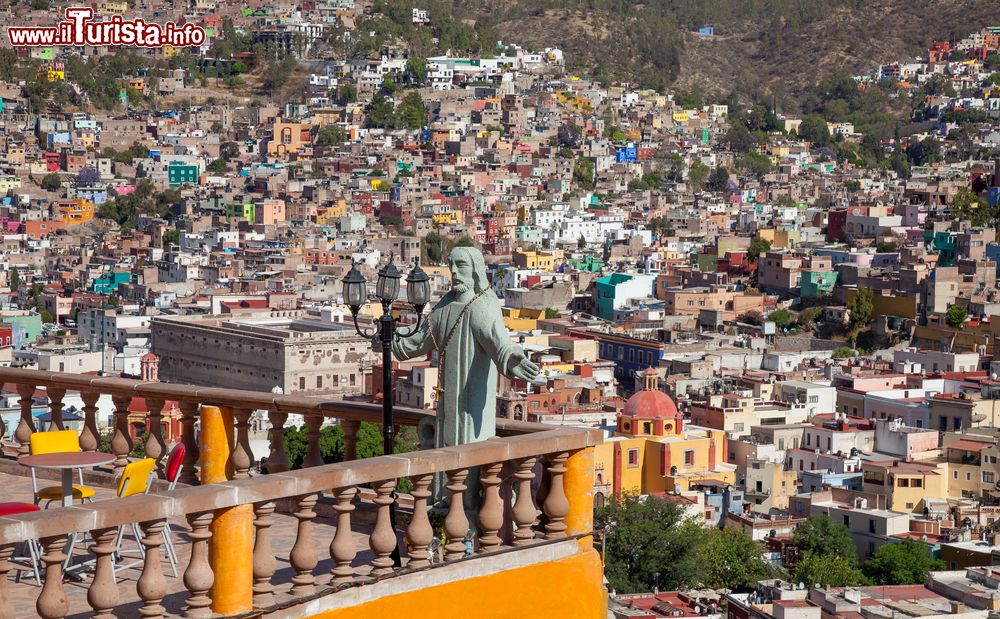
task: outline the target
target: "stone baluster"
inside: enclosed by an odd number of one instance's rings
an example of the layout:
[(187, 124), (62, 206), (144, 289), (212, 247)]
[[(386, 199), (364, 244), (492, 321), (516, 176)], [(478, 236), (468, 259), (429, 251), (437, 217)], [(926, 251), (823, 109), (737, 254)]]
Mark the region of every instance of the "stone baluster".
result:
[(68, 538), (64, 535), (57, 536), (43, 538), (39, 541), (43, 549), (41, 560), (44, 565), (44, 584), (36, 602), (36, 610), (39, 616), (45, 619), (56, 619), (65, 617), (69, 610), (69, 604), (63, 584), (63, 574), (62, 565), (66, 558), (64, 551)]
[(538, 517), (538, 511), (533, 500), (531, 486), (535, 475), (533, 470), (537, 459), (534, 455), (517, 460), (514, 476), (517, 482), (516, 498), (513, 507), (513, 516), (516, 527), (514, 534), (514, 546), (523, 546), (531, 544), (536, 536), (533, 529)]
[(303, 468), (308, 467), (320, 466), (324, 463), (320, 449), (321, 428), (324, 418), (320, 415), (309, 415), (305, 417), (305, 423), (307, 430), (307, 452), (303, 464)]
[(272, 549), (271, 536), (272, 516), (276, 507), (274, 502), (269, 501), (255, 504), (254, 509), (255, 517), (253, 522), (255, 529), (255, 537), (253, 551), (253, 602), (255, 607), (260, 608), (271, 605), (274, 601), (274, 589), (271, 579), (277, 568), (277, 561)]
[(394, 501), (393, 493), (396, 486), (396, 479), (391, 479), (372, 484), (377, 495), (373, 500), (377, 507), (375, 527), (369, 537), (369, 544), (373, 554), (371, 575), (377, 578), (383, 576), (392, 574), (394, 565), (393, 554), (397, 547), (397, 536), (391, 520), (390, 507)]
[(113, 400), (115, 407), (114, 415), (115, 423), (115, 429), (111, 444), (112, 451), (116, 458), (113, 464), (116, 475), (120, 475), (121, 472), (128, 463), (130, 454), (134, 444), (129, 432), (128, 416), (129, 412), (128, 408), (131, 402), (131, 396), (114, 395)]
[(191, 551), (189, 564), (183, 575), (183, 581), (185, 586), (190, 593), (184, 616), (193, 619), (208, 617), (212, 615), (209, 592), (214, 583), (214, 575), (209, 560), (209, 541), (212, 535), (210, 527), (214, 517), (213, 511), (189, 514), (186, 519), (192, 530), (188, 535), (191, 540)]
[(195, 427), (198, 417), (199, 405), (196, 401), (182, 400), (179, 404), (181, 411), (181, 440), (185, 447), (185, 454), (183, 467), (179, 481), (184, 484), (195, 485), (199, 483), (198, 468), (200, 453)]
[(335, 586), (350, 583), (355, 576), (351, 565), (356, 556), (357, 552), (351, 527), (351, 513), (356, 509), (353, 500), (357, 493), (357, 487), (346, 487), (333, 490), (336, 501), (334, 508), (337, 514), (336, 533), (330, 545), (330, 554), (336, 566), (332, 569), (332, 579), (331, 584)]
[(503, 461), (482, 467), (483, 474), (480, 480), (482, 488), (482, 501), (478, 516), (479, 536), (479, 552), (488, 552), (498, 549), (502, 543), (499, 532), (503, 524), (503, 505), (500, 497), (501, 471), (503, 467)]
[(542, 507), (547, 519), (545, 526), (545, 539), (552, 540), (566, 537), (566, 527), (565, 518), (569, 512), (570, 506), (563, 487), (563, 478), (566, 471), (565, 463), (568, 457), (568, 452), (555, 453), (546, 457), (546, 468), (549, 479), (548, 492)]
[(96, 452), (100, 444), (100, 435), (97, 426), (96, 414), (98, 409), (97, 404), (101, 394), (94, 392), (81, 392), (80, 395), (84, 405), (82, 411), (84, 414), (84, 421), (80, 436), (80, 442), (81, 450), (87, 452)]
[(15, 437), (19, 444), (18, 449), (18, 455), (26, 455), (30, 453), (30, 437), (32, 433), (36, 431), (33, 419), (32, 407), (35, 388), (34, 384), (20, 383), (17, 386), (17, 391), (19, 395), (20, 417), (18, 425), (15, 431)]
[(147, 396), (146, 400), (148, 408), (148, 419), (147, 438), (145, 444), (145, 453), (146, 457), (151, 458), (156, 462), (157, 468), (161, 468), (161, 460), (167, 451), (165, 441), (162, 432), (162, 410), (165, 402), (159, 398), (148, 398)]
[(267, 460), (267, 469), (268, 473), (275, 473), (286, 472), (290, 468), (284, 442), (284, 425), (287, 421), (288, 413), (273, 410), (268, 410), (268, 420), (271, 425), (270, 450)]
[(0, 547), (0, 617), (16, 617), (15, 609), (11, 599), (8, 584), (8, 575), (14, 565), (9, 560), (15, 550), (16, 544), (5, 544)]
[(420, 568), (430, 565), (429, 548), (430, 544), (433, 540), (433, 528), (429, 520), (427, 504), (431, 493), (429, 488), (433, 480), (433, 473), (411, 477), (413, 503), (412, 518), (407, 530), (407, 535), (412, 549), (409, 554), (408, 568)]
[(341, 420), (341, 426), (343, 431), (344, 451), (344, 461), (351, 461), (356, 460), (357, 456), (357, 436), (360, 426), (360, 421), (354, 420)]
[(249, 437), (249, 420), (252, 413), (252, 409), (242, 408), (233, 408), (236, 431), (236, 435), (234, 447), (230, 457), (234, 474), (234, 479), (242, 479), (249, 478), (249, 472), (252, 462), (252, 452)]
[(449, 482), (446, 487), (450, 494), (448, 511), (444, 521), (445, 531), (448, 541), (445, 547), (445, 560), (449, 561), (465, 557), (465, 546), (464, 539), (469, 527), (469, 522), (464, 509), (463, 498), (466, 487), (464, 483), (470, 472), (466, 469), (448, 471)]
[(147, 618), (163, 618), (165, 610), (161, 602), (166, 593), (166, 583), (162, 568), (160, 547), (163, 543), (162, 532), (166, 523), (165, 519), (140, 522), (143, 535), (142, 542), (145, 552), (142, 570), (136, 585), (137, 593), (143, 603), (139, 611), (140, 616)]
[(119, 602), (119, 594), (115, 579), (113, 554), (118, 531), (118, 527), (108, 527), (89, 531), (94, 542), (89, 549), (95, 556), (94, 576), (87, 593), (87, 599), (89, 604), (94, 611), (93, 619), (114, 619), (113, 611)]
[(307, 494), (297, 497), (297, 511), (292, 514), (298, 521), (296, 540), (290, 553), (289, 560), (295, 572), (291, 580), (293, 584), (291, 591), (292, 595), (298, 597), (310, 595), (315, 592), (315, 577), (312, 573), (318, 562), (315, 543), (313, 538), (312, 521), (316, 515), (314, 508), (318, 500), (318, 494)]
[(64, 430), (65, 426), (62, 418), (63, 406), (63, 401), (66, 391), (64, 388), (49, 386), (46, 391), (49, 401), (49, 407), (51, 419), (50, 425), (48, 429), (53, 430)]

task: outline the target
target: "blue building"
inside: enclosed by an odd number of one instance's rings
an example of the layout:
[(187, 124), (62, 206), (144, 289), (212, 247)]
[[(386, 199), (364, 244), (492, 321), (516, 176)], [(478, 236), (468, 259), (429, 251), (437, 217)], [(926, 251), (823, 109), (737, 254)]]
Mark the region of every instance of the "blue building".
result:
[(615, 333), (601, 333), (597, 335), (599, 356), (603, 359), (610, 360), (615, 363), (615, 378), (627, 389), (634, 384), (636, 375), (649, 368), (658, 366), (665, 353), (665, 343), (638, 338)]

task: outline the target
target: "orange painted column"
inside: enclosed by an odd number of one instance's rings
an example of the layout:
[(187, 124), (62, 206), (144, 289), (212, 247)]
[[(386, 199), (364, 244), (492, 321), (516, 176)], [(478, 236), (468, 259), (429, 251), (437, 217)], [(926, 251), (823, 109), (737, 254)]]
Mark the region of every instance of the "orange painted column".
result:
[[(212, 535), (209, 541), (209, 561), (215, 577), (213, 586), (209, 593), (212, 602), (211, 609), (217, 614), (232, 615), (252, 611), (252, 599), (253, 505), (241, 505), (235, 507), (217, 510), (210, 528)], [(200, 471), (202, 484), (227, 482), (231, 477), (230, 455), (234, 441), (234, 428), (232, 412), (212, 406), (202, 406), (200, 410)]]
[[(570, 508), (565, 520), (567, 526), (566, 535), (575, 535), (593, 532), (593, 524), (594, 448), (588, 447), (571, 453), (565, 464), (567, 470), (563, 478), (564, 491), (569, 502)], [(580, 548), (591, 548), (593, 540), (591, 535), (580, 539)]]

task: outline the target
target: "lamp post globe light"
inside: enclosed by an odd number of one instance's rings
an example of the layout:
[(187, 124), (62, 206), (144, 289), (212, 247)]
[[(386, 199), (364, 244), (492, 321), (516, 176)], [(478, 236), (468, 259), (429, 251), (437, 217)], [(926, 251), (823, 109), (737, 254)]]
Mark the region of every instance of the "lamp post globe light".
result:
[[(392, 317), (391, 306), (398, 297), (401, 275), (390, 256), (389, 262), (379, 270), (376, 283), (376, 299), (380, 302), (383, 312), (376, 324), (376, 329), (368, 334), (360, 329), (357, 319), (360, 309), (368, 300), (367, 281), (354, 264), (342, 281), (344, 300), (351, 312), (354, 325), (358, 334), (369, 339), (374, 338), (381, 343), (382, 357), (383, 435), (383, 453), (390, 456), (394, 451), (393, 391), (392, 378), (392, 343), (394, 339), (411, 337), (420, 330), (423, 310), (430, 300), (430, 278), (420, 267), (417, 260), (406, 278), (407, 285), (406, 289), (407, 299), (417, 313), (417, 322), (408, 332), (397, 329), (397, 321)], [(390, 519), (395, 527), (395, 502), (390, 507)], [(392, 554), (397, 567), (400, 563), (398, 549)]]

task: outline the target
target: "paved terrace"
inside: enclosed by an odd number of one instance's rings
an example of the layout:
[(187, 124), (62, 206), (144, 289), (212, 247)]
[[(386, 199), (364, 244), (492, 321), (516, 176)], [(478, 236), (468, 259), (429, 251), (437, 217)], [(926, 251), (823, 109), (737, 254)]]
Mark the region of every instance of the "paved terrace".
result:
[[(254, 616), (299, 617), (389, 594), (410, 591), (488, 571), (515, 569), (573, 554), (592, 532), (592, 447), (602, 440), (598, 431), (498, 420), (498, 438), (475, 444), (354, 460), (357, 428), (362, 420), (379, 421), (382, 409), (379, 405), (324, 401), (313, 398), (1, 368), (0, 381), (17, 384), (22, 415), (15, 433), (19, 453), (26, 453), (32, 427), (32, 397), (38, 387), (47, 390), (53, 429), (62, 428), (62, 400), (66, 392), (78, 391), (85, 405), (80, 443), (84, 452), (97, 449), (96, 402), (100, 394), (111, 394), (116, 406), (112, 469), (85, 478), (86, 483), (102, 487), (95, 501), (0, 519), (0, 616), (189, 617), (229, 616), (238, 613), (221, 610), (212, 584), (233, 573), (214, 574), (208, 555), (215, 514), (239, 506), (253, 507), (253, 551), (226, 548), (229, 564), (252, 572)], [(135, 395), (147, 398), (151, 432), (144, 454), (162, 464), (167, 451), (159, 424), (163, 400), (181, 402), (183, 443), (188, 448), (182, 485), (170, 492), (160, 483), (147, 494), (118, 499), (113, 495), (114, 477), (127, 464), (132, 447), (127, 434), (128, 404)], [(197, 486), (198, 445), (194, 438), (200, 406), (219, 406), (232, 413), (231, 481)], [(252, 410), (266, 410), (272, 425), (269, 474), (250, 477), (249, 420)], [(113, 539), (122, 525), (129, 531), (133, 522), (140, 527), (145, 556), (141, 564), (113, 575)], [(303, 414), (307, 429), (306, 469), (288, 471), (282, 429), (289, 413)], [(320, 427), (326, 418), (338, 418), (345, 429), (346, 463), (323, 464), (319, 449)], [(13, 459), (1, 459), (0, 478), (6, 500), (31, 501), (30, 477)], [(8, 561), (18, 543), (37, 539), (42, 547), (43, 585), (38, 587), (23, 568)], [(67, 535), (87, 530), (95, 541), (74, 548), (74, 561), (94, 561), (90, 574), (63, 574)], [(444, 482), (444, 522), (432, 526), (428, 510), (435, 476)], [(179, 556), (177, 578), (173, 577), (163, 547), (164, 524), (170, 523)], [(426, 412), (399, 407), (400, 425), (415, 425), (429, 416)], [(474, 555), (466, 558), (464, 538), (470, 526), (478, 530)], [(411, 495), (394, 495), (397, 482), (407, 477), (412, 485)], [(478, 469), (481, 491), (472, 496), (466, 481)], [(139, 560), (136, 541), (129, 533), (125, 551)], [(395, 502), (401, 512), (394, 529), (388, 513)], [(438, 556), (431, 556), (433, 538), (444, 537)], [(400, 547), (402, 567), (394, 567), (392, 553)]]

